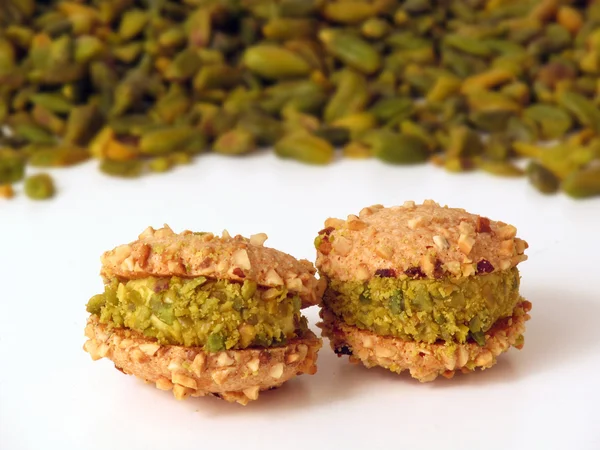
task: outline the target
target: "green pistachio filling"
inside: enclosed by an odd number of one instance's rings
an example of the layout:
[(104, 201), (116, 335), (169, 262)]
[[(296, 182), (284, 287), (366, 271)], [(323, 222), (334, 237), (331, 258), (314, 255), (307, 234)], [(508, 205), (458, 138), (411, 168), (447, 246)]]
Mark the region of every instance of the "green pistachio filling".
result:
[(505, 271), (459, 279), (404, 279), (376, 277), (367, 282), (329, 280), (329, 285), (323, 300), (326, 306), (346, 323), (385, 336), (394, 336), (404, 339), (432, 343), (438, 340), (463, 343), (469, 338), (483, 346), (486, 331), (500, 318), (511, 316), (514, 309), (520, 298), (519, 292), (520, 276), (517, 268)]
[(162, 344), (171, 344), (187, 346), (202, 346), (208, 351), (213, 352), (229, 349), (239, 349), (256, 346), (263, 347), (282, 345), (289, 339), (299, 336), (307, 329), (306, 319), (300, 315), (301, 302), (299, 297), (290, 293), (284, 288), (259, 288), (255, 282), (245, 280), (244, 284), (222, 280), (210, 280), (203, 277), (191, 278), (149, 278), (121, 282), (115, 278), (106, 285), (104, 293), (92, 297), (87, 304), (87, 311), (99, 316), (100, 322), (116, 327), (125, 327), (140, 332)]

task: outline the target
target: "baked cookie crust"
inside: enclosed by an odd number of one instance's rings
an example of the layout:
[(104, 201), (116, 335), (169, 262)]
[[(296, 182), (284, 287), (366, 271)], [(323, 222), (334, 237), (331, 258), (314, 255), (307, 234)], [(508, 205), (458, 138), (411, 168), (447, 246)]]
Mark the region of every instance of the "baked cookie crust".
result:
[(530, 317), (531, 303), (523, 299), (515, 308), (511, 317), (498, 320), (485, 334), (485, 343), (482, 347), (473, 341), (462, 344), (441, 342), (431, 344), (420, 342), (402, 340), (395, 337), (383, 336), (345, 324), (326, 308), (322, 308), (320, 313), (322, 321), (319, 325), (323, 331), (323, 336), (329, 338), (331, 347), (338, 356), (348, 355), (353, 363), (361, 363), (369, 368), (379, 366), (397, 373), (408, 370), (412, 377), (422, 382), (432, 381), (440, 375), (451, 379), (456, 372), (469, 373), (477, 368), (484, 369), (492, 367), (496, 362), (499, 355), (507, 351), (511, 347), (522, 348), (524, 344), (525, 323)]
[(362, 209), (358, 216), (352, 214), (345, 220), (329, 218), (325, 222), (325, 227), (316, 239), (317, 256), (316, 265), (320, 273), (330, 278), (342, 281), (364, 281), (380, 275), (386, 276), (437, 279), (446, 277), (459, 278), (485, 273), (507, 270), (528, 259), (524, 252), (528, 245), (525, 241), (516, 237), (517, 230), (514, 226), (469, 213), (462, 209), (443, 207), (430, 200), (420, 205), (406, 201), (403, 206), (386, 208), (378, 204)]
[(172, 345), (161, 345), (137, 332), (123, 328), (112, 328), (98, 322), (97, 316), (91, 316), (88, 320), (85, 332), (87, 339), (83, 348), (95, 360), (107, 358), (114, 362), (116, 368), (124, 373), (133, 375), (147, 382), (154, 383), (160, 390), (171, 390), (177, 399), (214, 395), (230, 402), (235, 402), (245, 405), (250, 401), (257, 399), (261, 391), (280, 386), (285, 382), (298, 375), (316, 373), (317, 354), (323, 343), (309, 329), (304, 336), (290, 341), (284, 346), (225, 351), (210, 353), (199, 347), (187, 347)]
[(210, 233), (197, 233), (187, 230), (177, 234), (166, 224), (163, 228), (156, 230), (150, 227), (140, 234), (138, 240), (118, 247), (103, 254), (101, 275), (106, 278), (132, 279), (150, 277), (168, 277), (172, 276), (187, 277), (203, 276), (215, 279), (224, 279), (241, 282), (248, 280), (255, 281), (259, 286), (270, 287), (285, 286), (290, 292), (297, 293), (301, 299), (304, 308), (318, 303), (324, 290), (324, 283), (314, 276), (316, 271), (312, 263), (306, 260), (298, 260), (290, 255), (263, 245), (268, 236), (264, 233), (253, 235), (249, 239), (239, 235), (232, 237), (226, 231), (220, 237)]

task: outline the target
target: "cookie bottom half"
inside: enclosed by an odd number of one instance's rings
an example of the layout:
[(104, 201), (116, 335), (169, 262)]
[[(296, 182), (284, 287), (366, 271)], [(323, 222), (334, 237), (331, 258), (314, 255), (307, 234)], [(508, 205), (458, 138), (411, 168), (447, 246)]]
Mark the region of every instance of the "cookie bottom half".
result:
[(323, 336), (329, 338), (331, 347), (339, 356), (348, 355), (351, 362), (360, 363), (369, 368), (379, 366), (397, 373), (408, 370), (411, 376), (422, 382), (432, 381), (440, 375), (450, 379), (457, 371), (464, 373), (472, 372), (477, 368), (486, 369), (492, 367), (496, 362), (499, 355), (507, 351), (511, 347), (522, 348), (524, 344), (525, 323), (530, 317), (528, 313), (532, 306), (529, 301), (521, 299), (514, 309), (512, 316), (498, 320), (485, 334), (485, 342), (482, 346), (471, 340), (461, 344), (441, 341), (432, 344), (406, 340), (390, 336), (383, 336), (346, 324), (326, 308), (322, 308), (320, 313), (322, 321), (319, 325), (323, 331)]
[(107, 358), (114, 362), (116, 368), (126, 374), (131, 374), (147, 382), (154, 383), (160, 390), (171, 390), (177, 399), (213, 395), (228, 401), (246, 405), (249, 401), (258, 399), (259, 392), (281, 386), (285, 382), (298, 375), (316, 373), (317, 354), (323, 343), (309, 329), (303, 337), (290, 340), (283, 346), (224, 351), (209, 353), (198, 347), (187, 347), (175, 345), (161, 345), (137, 332), (124, 328), (111, 328), (104, 324), (99, 323), (97, 317), (92, 315), (88, 320), (85, 332), (87, 339), (83, 347), (95, 360)]

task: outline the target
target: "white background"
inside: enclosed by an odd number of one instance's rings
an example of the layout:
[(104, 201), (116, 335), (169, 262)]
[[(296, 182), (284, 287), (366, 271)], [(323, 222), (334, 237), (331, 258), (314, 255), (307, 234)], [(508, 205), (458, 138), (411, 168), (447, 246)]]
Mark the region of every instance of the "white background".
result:
[[(402, 168), (382, 165), (376, 161), (344, 161), (325, 168), (307, 167), (266, 154), (239, 159), (207, 155), (173, 173), (129, 181), (103, 177), (92, 164), (55, 172), (59, 194), (54, 201), (34, 203), (23, 198), (0, 202), (0, 442), (1, 450), (38, 449), (298, 449), (318, 448), (363, 449), (600, 449), (600, 351), (600, 199), (575, 201), (563, 196), (544, 197), (522, 180), (501, 179), (482, 174), (453, 175), (429, 166)], [(313, 239), (328, 216), (344, 217), (376, 202), (389, 206), (428, 198), (513, 224), (530, 244), (529, 260), (521, 265), (523, 295), (534, 304), (523, 351), (511, 350), (493, 369), (426, 384), (381, 370), (348, 365), (346, 358), (338, 359), (326, 344), (318, 359), (318, 375), (298, 378), (245, 407), (206, 397), (178, 402), (171, 395), (118, 372), (108, 360), (94, 362), (82, 349), (87, 299), (102, 290), (99, 257), (103, 251), (135, 239), (148, 225), (158, 227), (167, 222), (173, 229), (251, 234), (265, 231), (270, 237), (265, 244), (314, 261)], [(316, 307), (306, 311), (313, 328), (317, 318)]]

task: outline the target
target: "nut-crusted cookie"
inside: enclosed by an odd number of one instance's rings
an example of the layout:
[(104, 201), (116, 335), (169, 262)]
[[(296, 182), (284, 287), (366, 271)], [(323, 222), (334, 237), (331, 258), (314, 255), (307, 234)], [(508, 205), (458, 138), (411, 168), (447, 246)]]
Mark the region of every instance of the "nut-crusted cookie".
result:
[(383, 336), (346, 324), (324, 307), (320, 313), (323, 320), (319, 325), (323, 331), (323, 336), (329, 338), (331, 347), (338, 356), (348, 355), (353, 363), (361, 363), (369, 368), (380, 366), (397, 373), (408, 370), (412, 377), (422, 382), (432, 381), (440, 375), (451, 379), (456, 372), (469, 373), (477, 368), (484, 369), (492, 367), (497, 361), (498, 356), (513, 347), (521, 350), (524, 342), (525, 322), (530, 319), (529, 312), (532, 304), (524, 299), (515, 309), (511, 317), (498, 320), (486, 334), (484, 346), (471, 342), (449, 346), (444, 343), (427, 343), (401, 340), (393, 337)]
[(99, 323), (97, 317), (91, 316), (85, 330), (85, 334), (88, 338), (83, 348), (96, 360), (107, 357), (113, 361), (117, 369), (152, 383), (162, 390), (172, 390), (175, 397), (180, 400), (189, 396), (196, 397), (213, 395), (228, 401), (245, 405), (250, 401), (257, 399), (260, 391), (280, 386), (285, 382), (298, 375), (316, 373), (317, 353), (323, 344), (310, 330), (301, 338), (294, 339), (283, 346), (267, 348), (253, 348), (207, 353), (202, 348), (165, 345), (160, 345), (137, 332), (122, 328), (110, 329), (107, 325)]
[(120, 370), (156, 384), (159, 389), (172, 390), (176, 398), (197, 397), (209, 394), (244, 405), (258, 398), (259, 391), (279, 386), (298, 374), (315, 374), (317, 353), (323, 343), (308, 328), (306, 319), (301, 315), (301, 308), (319, 303), (325, 286), (313, 276), (316, 271), (311, 263), (263, 246), (266, 235), (255, 235), (248, 239), (241, 236), (231, 237), (226, 231), (220, 238), (208, 233), (185, 232), (176, 234), (167, 226), (158, 230), (149, 227), (138, 240), (105, 253), (101, 273), (105, 283), (104, 292), (93, 296), (86, 306), (90, 315), (86, 329), (87, 340), (83, 347), (95, 360), (106, 357)]
[(523, 252), (528, 246), (526, 242), (516, 237), (516, 230), (514, 226), (469, 213), (462, 209), (443, 207), (432, 201), (425, 201), (421, 206), (410, 201), (401, 206), (386, 208), (378, 204), (360, 210), (359, 216), (351, 215), (345, 220), (329, 218), (325, 222), (325, 226), (317, 238), (317, 266), (321, 274), (340, 280), (367, 280), (382, 273), (393, 273), (398, 276), (435, 278), (448, 277), (465, 277), (477, 274), (509, 269), (528, 258)]
[(449, 377), (457, 370), (464, 372), (493, 366), (498, 355), (512, 346), (523, 346), (523, 334), (531, 305), (519, 295), (520, 277), (517, 264), (527, 259), (524, 253), (529, 244), (516, 237), (516, 227), (458, 209), (441, 206), (430, 200), (419, 206), (410, 201), (401, 206), (386, 208), (380, 205), (364, 208), (358, 216), (350, 215), (347, 220), (328, 219), (315, 240), (318, 271), (328, 284), (323, 297), (321, 316), (324, 333), (338, 355), (349, 354), (354, 362), (362, 362), (366, 367), (381, 366), (395, 372), (409, 370), (412, 376), (422, 381), (430, 381), (441, 374)]
[(317, 304), (322, 294), (325, 285), (314, 277), (316, 271), (312, 263), (306, 260), (298, 260), (283, 252), (263, 246), (268, 236), (262, 233), (246, 238), (239, 235), (232, 237), (226, 232), (220, 237), (210, 233), (197, 233), (187, 230), (177, 234), (166, 224), (163, 228), (156, 230), (150, 227), (140, 234), (138, 240), (118, 247), (105, 253), (101, 259), (103, 265), (101, 275), (106, 278), (115, 277), (126, 279), (168, 276), (194, 277), (201, 276), (242, 282), (246, 280), (251, 280), (262, 286), (271, 287), (285, 286), (289, 291), (298, 293), (305, 307)]

